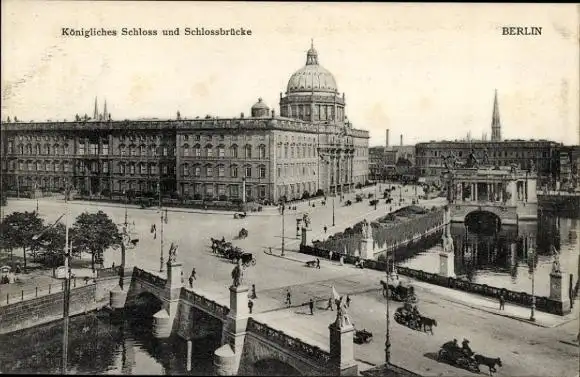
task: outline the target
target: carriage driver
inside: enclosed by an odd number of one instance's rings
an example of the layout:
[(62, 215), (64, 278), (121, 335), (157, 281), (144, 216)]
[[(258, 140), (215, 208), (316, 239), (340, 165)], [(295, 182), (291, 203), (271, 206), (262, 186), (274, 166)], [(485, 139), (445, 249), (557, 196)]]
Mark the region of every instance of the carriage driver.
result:
[(473, 351), (471, 349), (469, 345), (469, 340), (468, 340), (464, 338), (462, 342), (462, 349), (465, 354), (469, 357), (472, 355), (473, 355)]
[(415, 318), (419, 318), (420, 316), (420, 315), (417, 305), (414, 305), (412, 309), (412, 313)]

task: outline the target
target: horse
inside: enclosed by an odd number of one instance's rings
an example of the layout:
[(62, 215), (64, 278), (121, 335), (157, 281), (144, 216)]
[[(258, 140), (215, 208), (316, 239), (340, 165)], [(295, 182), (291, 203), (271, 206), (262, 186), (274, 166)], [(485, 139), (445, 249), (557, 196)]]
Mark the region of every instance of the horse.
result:
[(427, 332), (427, 328), (429, 330), (432, 335), (433, 335), (433, 326), (437, 327), (437, 321), (434, 319), (420, 315), (418, 320), (419, 322), (419, 328), (423, 330), (425, 332)]
[(488, 366), (489, 370), (489, 375), (492, 376), (492, 372), (498, 372), (495, 368), (496, 364), (497, 365), (502, 368), (502, 363), (500, 358), (490, 358), (479, 354), (475, 354), (474, 356), (474, 360), (479, 364), (477, 365), (484, 365)]

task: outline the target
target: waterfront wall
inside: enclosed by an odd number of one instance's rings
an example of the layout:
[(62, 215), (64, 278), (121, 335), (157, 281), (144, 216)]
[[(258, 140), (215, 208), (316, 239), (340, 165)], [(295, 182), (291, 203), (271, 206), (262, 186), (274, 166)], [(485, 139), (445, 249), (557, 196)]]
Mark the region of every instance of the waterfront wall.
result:
[[(498, 299), (502, 293), (507, 302), (527, 307), (531, 306), (533, 296), (525, 292), (516, 292), (501, 288), (494, 287), (483, 284), (472, 283), (461, 279), (444, 277), (440, 275), (398, 266), (397, 269), (398, 274), (406, 276), (432, 284)], [(564, 315), (568, 313), (563, 309), (562, 302), (551, 300), (547, 297), (542, 297), (536, 296), (536, 309), (540, 311), (560, 315)], [(306, 246), (300, 245), (300, 252), (322, 258), (328, 258), (329, 251), (311, 246)], [(383, 271), (387, 271), (387, 261), (365, 260), (365, 268)], [(345, 263), (352, 264), (358, 259), (355, 257), (347, 256), (344, 260)]]
[[(28, 299), (0, 306), (0, 334), (5, 334), (58, 320), (63, 317), (64, 295), (62, 291)], [(119, 278), (116, 276), (110, 276), (94, 281), (75, 287), (71, 286), (70, 309), (69, 313), (72, 316), (85, 312), (105, 307), (109, 302), (109, 293), (114, 287), (118, 285)], [(124, 279), (127, 287), (131, 280), (131, 274)]]

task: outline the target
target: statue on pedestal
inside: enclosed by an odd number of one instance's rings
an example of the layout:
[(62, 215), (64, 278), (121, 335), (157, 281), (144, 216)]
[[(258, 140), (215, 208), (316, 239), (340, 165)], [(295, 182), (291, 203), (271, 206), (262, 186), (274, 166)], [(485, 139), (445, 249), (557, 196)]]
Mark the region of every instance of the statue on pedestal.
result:
[(238, 259), (237, 265), (236, 266), (232, 271), (231, 275), (233, 280), (232, 286), (234, 287), (238, 287), (242, 285), (243, 279), (243, 271), (241, 259)]
[(176, 245), (172, 242), (170, 246), (169, 252), (169, 256), (168, 263), (172, 263), (171, 264), (176, 262), (176, 255), (178, 247), (177, 245)]
[(467, 158), (467, 162), (466, 162), (465, 166), (469, 168), (477, 168), (478, 166), (478, 161), (476, 157), (475, 150), (472, 148)]
[(346, 308), (346, 304), (343, 302), (342, 297), (341, 297), (336, 304), (337, 304), (337, 316), (335, 322), (336, 325), (340, 328), (342, 328), (346, 326), (350, 326), (352, 324)]
[(488, 165), (490, 164), (489, 159), (489, 157), (487, 149), (486, 150), (485, 148), (484, 153), (482, 164), (484, 165)]
[(552, 271), (552, 273), (558, 273), (558, 274), (562, 272), (561, 269), (559, 258), (560, 253), (558, 251), (554, 246), (555, 245), (551, 245), (552, 252), (553, 256)]
[(305, 226), (306, 229), (310, 229), (310, 225), (311, 221), (309, 216), (308, 214), (304, 214), (303, 217), (303, 219)]
[(370, 225), (367, 221), (366, 218), (363, 222), (362, 226), (362, 230), (363, 238), (366, 239), (370, 238), (372, 233), (371, 232)]

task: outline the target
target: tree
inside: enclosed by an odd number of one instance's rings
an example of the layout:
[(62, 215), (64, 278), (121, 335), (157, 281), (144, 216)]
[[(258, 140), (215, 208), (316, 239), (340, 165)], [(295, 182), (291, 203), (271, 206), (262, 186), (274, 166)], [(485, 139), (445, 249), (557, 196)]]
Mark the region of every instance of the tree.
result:
[(41, 232), (43, 228), (43, 221), (36, 212), (14, 212), (6, 216), (2, 224), (2, 239), (5, 247), (11, 249), (20, 247), (23, 249), (24, 267), (27, 265), (26, 254), (27, 250), (34, 250), (38, 248), (39, 244), (33, 237)]
[[(55, 225), (47, 228), (39, 239), (40, 245), (44, 251), (44, 262), (50, 267), (56, 267), (62, 265), (64, 261), (65, 233), (66, 232), (65, 227), (62, 223), (58, 223)], [(69, 234), (69, 241), (70, 239), (71, 234)]]
[(116, 225), (104, 212), (100, 211), (92, 214), (86, 212), (79, 215), (73, 225), (72, 230), (75, 235), (73, 242), (76, 248), (82, 252), (87, 252), (91, 254), (91, 266), (94, 271), (96, 260), (101, 261), (104, 251), (110, 247), (115, 249), (121, 245), (122, 237)]

